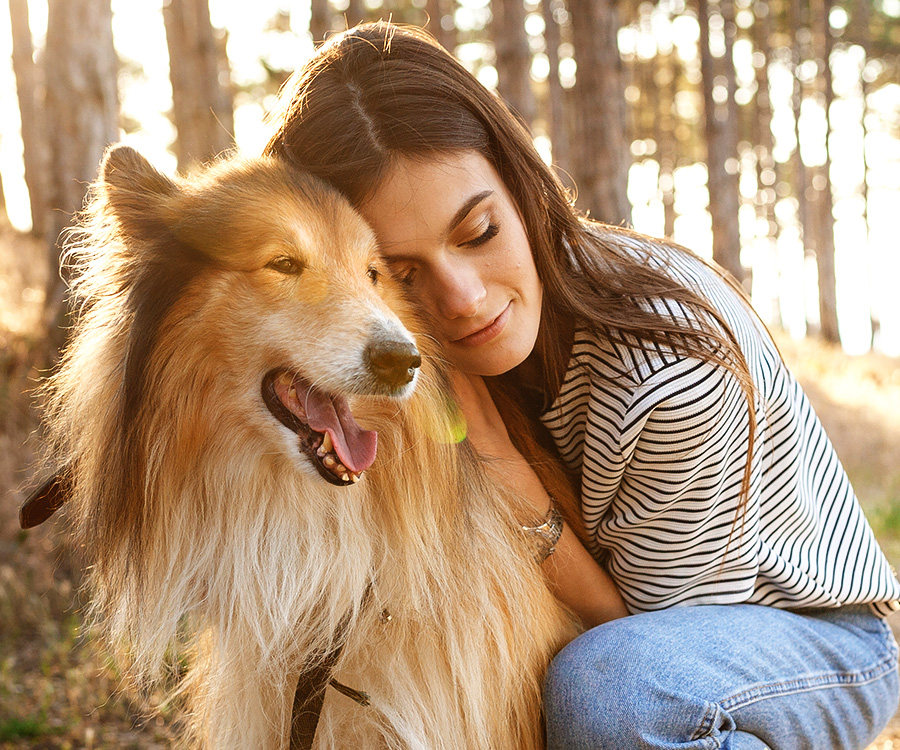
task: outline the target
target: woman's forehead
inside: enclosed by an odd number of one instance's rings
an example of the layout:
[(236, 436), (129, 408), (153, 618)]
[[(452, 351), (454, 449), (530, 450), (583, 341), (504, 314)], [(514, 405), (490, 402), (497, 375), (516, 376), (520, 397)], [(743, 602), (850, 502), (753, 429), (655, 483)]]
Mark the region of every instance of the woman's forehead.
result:
[(428, 213), (450, 212), (445, 218), (449, 224), (460, 206), (479, 194), (493, 192), (506, 193), (502, 181), (490, 163), (478, 153), (473, 151), (463, 151), (424, 157), (401, 157), (395, 160), (391, 168), (369, 194), (360, 207), (364, 213), (376, 206), (383, 211), (404, 212), (411, 208), (434, 209)]

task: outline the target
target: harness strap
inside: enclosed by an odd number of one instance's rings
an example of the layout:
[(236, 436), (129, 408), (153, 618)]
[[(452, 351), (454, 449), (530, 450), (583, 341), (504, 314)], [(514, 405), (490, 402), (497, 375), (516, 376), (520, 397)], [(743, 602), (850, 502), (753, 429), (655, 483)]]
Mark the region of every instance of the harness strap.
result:
[(340, 653), (340, 645), (328, 654), (323, 662), (310, 669), (304, 670), (300, 676), (294, 697), (291, 723), (290, 750), (311, 750), (323, 704), (325, 692), (332, 669)]
[[(365, 693), (346, 686), (331, 678), (331, 674), (340, 656), (351, 616), (349, 612), (338, 625), (332, 639), (333, 646), (317, 664), (301, 672), (294, 696), (291, 721), (290, 750), (311, 750), (314, 741), (327, 687), (331, 687), (363, 706), (369, 706), (369, 696)], [(361, 606), (365, 607), (371, 596), (372, 586), (371, 581), (363, 594)]]

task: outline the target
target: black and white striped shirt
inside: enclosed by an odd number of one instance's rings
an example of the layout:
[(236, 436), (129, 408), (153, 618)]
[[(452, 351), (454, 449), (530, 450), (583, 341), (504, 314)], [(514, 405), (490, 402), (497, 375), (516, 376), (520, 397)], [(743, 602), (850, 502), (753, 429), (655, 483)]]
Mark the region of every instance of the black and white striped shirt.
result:
[[(737, 515), (746, 460), (749, 424), (747, 400), (736, 378), (723, 367), (657, 347), (648, 350), (614, 344), (589, 329), (576, 332), (572, 355), (559, 395), (542, 419), (552, 434), (564, 461), (580, 474), (584, 520), (592, 540), (592, 553), (606, 564), (632, 613), (682, 605), (752, 603), (785, 608), (828, 607), (867, 602), (881, 615), (900, 608), (900, 586), (877, 543), (834, 450), (803, 391), (785, 367), (771, 339), (737, 294), (698, 258), (664, 247), (654, 261), (669, 275), (709, 299), (725, 319), (740, 344), (755, 384), (756, 430), (749, 499), (744, 515)], [(675, 302), (660, 300), (653, 306), (662, 313), (684, 321), (697, 318)]]

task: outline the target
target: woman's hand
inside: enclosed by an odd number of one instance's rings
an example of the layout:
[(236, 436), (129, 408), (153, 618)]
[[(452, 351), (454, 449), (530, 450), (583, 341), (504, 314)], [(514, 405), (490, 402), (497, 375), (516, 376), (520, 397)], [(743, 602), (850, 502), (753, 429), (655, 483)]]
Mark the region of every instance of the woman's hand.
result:
[[(466, 435), (477, 452), (486, 459), (486, 466), (496, 480), (527, 499), (535, 509), (537, 519), (544, 517), (550, 506), (550, 498), (531, 466), (513, 444), (506, 427), (485, 383), (480, 376), (452, 371), (451, 378), (459, 406), (467, 423)], [(555, 552), (542, 564), (551, 588), (558, 599), (576, 613), (587, 628), (628, 614), (620, 593), (609, 575), (587, 551), (570, 528), (565, 526)]]

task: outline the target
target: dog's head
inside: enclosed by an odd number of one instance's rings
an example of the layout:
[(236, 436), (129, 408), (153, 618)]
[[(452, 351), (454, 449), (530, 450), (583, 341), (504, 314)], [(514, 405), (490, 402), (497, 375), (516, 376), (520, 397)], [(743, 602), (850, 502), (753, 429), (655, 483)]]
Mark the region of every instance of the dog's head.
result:
[[(402, 295), (380, 260), (372, 231), (339, 193), (314, 178), (290, 170), (274, 159), (224, 160), (189, 180), (172, 180), (162, 175), (134, 150), (120, 146), (107, 152), (84, 223), (74, 233), (69, 257), (79, 314), (73, 338), (59, 375), (50, 383), (51, 419), (68, 425), (66, 461), (78, 460), (87, 450), (106, 451), (105, 463), (127, 467), (115, 481), (145, 483), (145, 474), (163, 453), (178, 458), (175, 474), (189, 475), (204, 454), (233, 451), (250, 452), (341, 486), (355, 483), (375, 458), (376, 434), (359, 425), (350, 406), (357, 397), (400, 398), (412, 392), (421, 361), (415, 340), (393, 310), (405, 308)], [(118, 433), (118, 440), (74, 433)]]
[[(224, 426), (232, 420), (256, 427), (260, 434), (279, 434), (330, 483), (351, 484), (375, 459), (375, 434), (358, 426), (347, 399), (356, 395), (402, 397), (412, 390), (421, 361), (414, 340), (387, 303), (401, 301), (378, 256), (374, 234), (341, 196), (317, 180), (292, 172), (273, 159), (222, 162), (193, 180), (177, 183), (162, 176), (132, 149), (121, 147), (111, 150), (103, 162), (99, 189), (129, 257), (123, 267), (130, 286), (128, 311), (132, 316), (124, 377), (126, 410), (147, 401), (147, 388), (213, 389), (198, 401), (214, 402), (216, 413), (201, 416)], [(191, 372), (188, 383), (175, 384), (173, 374)]]

